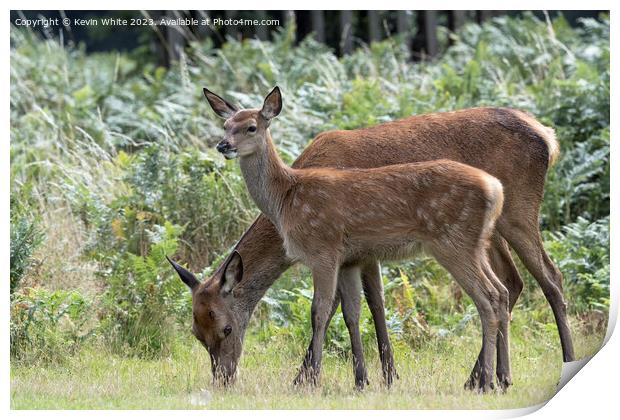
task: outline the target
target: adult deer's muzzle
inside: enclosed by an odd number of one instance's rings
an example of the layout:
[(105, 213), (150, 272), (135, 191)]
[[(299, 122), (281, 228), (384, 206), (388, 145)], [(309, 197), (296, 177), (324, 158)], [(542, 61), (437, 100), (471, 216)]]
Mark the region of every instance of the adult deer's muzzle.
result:
[(230, 386), (235, 382), (237, 370), (237, 366), (236, 359), (229, 356), (227, 357), (220, 358), (220, 355), (215, 353), (210, 353), (212, 374), (213, 376), (213, 384), (220, 386)]

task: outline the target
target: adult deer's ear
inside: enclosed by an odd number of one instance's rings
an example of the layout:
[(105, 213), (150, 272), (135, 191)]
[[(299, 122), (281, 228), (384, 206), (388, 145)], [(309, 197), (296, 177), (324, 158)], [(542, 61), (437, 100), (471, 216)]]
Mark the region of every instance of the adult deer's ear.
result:
[(228, 102), (218, 95), (210, 91), (206, 88), (203, 88), (203, 92), (209, 103), (216, 114), (221, 117), (225, 119), (230, 118), (238, 109), (233, 105)]
[(173, 267), (178, 274), (182, 281), (192, 290), (193, 290), (201, 284), (192, 273), (178, 264), (172, 260), (167, 256), (166, 257), (167, 259)]
[(221, 281), (221, 294), (227, 294), (242, 280), (243, 274), (243, 264), (242, 259), (240, 254), (235, 250), (229, 259), (225, 267), (223, 275)]
[(281, 112), (282, 108), (282, 99), (280, 90), (277, 85), (267, 96), (264, 101), (263, 107), (260, 112), (265, 119), (270, 120), (275, 117)]

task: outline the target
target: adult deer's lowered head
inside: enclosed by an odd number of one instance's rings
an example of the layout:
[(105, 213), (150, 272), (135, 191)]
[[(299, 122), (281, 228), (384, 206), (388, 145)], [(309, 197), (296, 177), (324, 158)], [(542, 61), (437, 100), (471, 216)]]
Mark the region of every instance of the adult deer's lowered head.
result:
[(192, 294), (192, 306), (193, 316), (192, 333), (208, 351), (210, 355), (214, 382), (226, 385), (234, 380), (238, 361), (241, 354), (243, 335), (245, 328), (244, 321), (239, 319), (239, 313), (232, 310), (233, 288), (241, 280), (243, 273), (241, 257), (237, 252), (233, 252), (228, 258), (222, 270), (218, 270), (209, 280), (202, 283), (198, 281), (195, 275), (175, 262), (168, 258), (181, 279), (190, 289)]

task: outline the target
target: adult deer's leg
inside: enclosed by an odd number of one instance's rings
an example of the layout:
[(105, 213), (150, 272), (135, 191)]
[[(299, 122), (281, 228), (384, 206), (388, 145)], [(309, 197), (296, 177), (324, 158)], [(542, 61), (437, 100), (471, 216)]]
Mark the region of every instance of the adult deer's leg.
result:
[(562, 347), (564, 361), (569, 362), (575, 359), (571, 334), (567, 314), (567, 305), (564, 298), (562, 285), (563, 281), (562, 274), (551, 260), (544, 249), (538, 226), (537, 217), (530, 217), (529, 219), (524, 217), (508, 222), (502, 219), (498, 226), (503, 236), (518, 255), (530, 273), (535, 277), (552, 309), (557, 325)]
[(521, 276), (515, 264), (506, 240), (500, 236), (499, 232), (495, 231), (492, 237), (489, 249), (489, 259), (493, 272), (499, 280), (508, 290), (509, 298), (509, 311), (511, 313), (523, 289), (524, 284)]
[[(512, 258), (507, 242), (495, 231), (492, 237), (488, 252), (492, 272), (507, 290), (509, 299), (508, 307), (509, 315), (512, 310), (523, 288), (523, 281)], [(497, 371), (498, 379), (500, 384), (509, 384), (511, 380), (510, 375), (505, 373), (505, 369), (506, 363), (502, 360), (506, 360), (500, 353), (501, 345), (497, 346), (498, 353), (497, 356), (498, 360)], [(471, 374), (469, 383), (474, 384), (480, 375), (482, 353), (480, 353)], [(499, 344), (500, 342), (502, 333), (500, 328), (497, 339)], [(509, 361), (507, 365), (509, 367)]]
[(359, 327), (360, 312), (361, 286), (360, 268), (358, 266), (340, 267), (338, 278), (338, 291), (341, 296), (342, 309), (345, 322), (350, 336), (356, 387), (361, 390), (368, 382), (368, 377), (364, 359), (363, 350)]
[[(308, 382), (313, 385), (317, 385), (320, 375), (320, 370), (322, 358), (322, 351), (327, 323), (333, 303), (336, 289), (338, 265), (334, 263), (330, 264), (325, 263), (321, 266), (312, 267), (312, 271), (314, 287), (314, 293), (311, 310), (312, 330), (312, 337), (310, 346), (303, 363), (294, 383), (297, 384)], [(328, 261), (328, 258), (316, 258), (320, 261)]]
[(363, 265), (361, 274), (364, 293), (372, 315), (376, 333), (377, 341), (384, 379), (387, 386), (389, 387), (393, 384), (393, 379), (398, 377), (394, 364), (393, 354), (389, 338), (385, 317), (383, 286), (380, 270), (379, 262), (372, 260)]

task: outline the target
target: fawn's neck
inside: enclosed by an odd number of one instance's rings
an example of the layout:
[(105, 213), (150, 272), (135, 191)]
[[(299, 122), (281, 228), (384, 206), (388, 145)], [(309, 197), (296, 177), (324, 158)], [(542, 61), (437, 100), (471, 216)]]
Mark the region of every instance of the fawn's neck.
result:
[(263, 149), (249, 156), (242, 156), (240, 159), (240, 167), (250, 195), (262, 213), (266, 215), (274, 225), (279, 226), (279, 221), (283, 199), (286, 193), (290, 188), (293, 182), (292, 169), (287, 166), (281, 159), (278, 154), (273, 143), (269, 130), (266, 130), (266, 141)]

